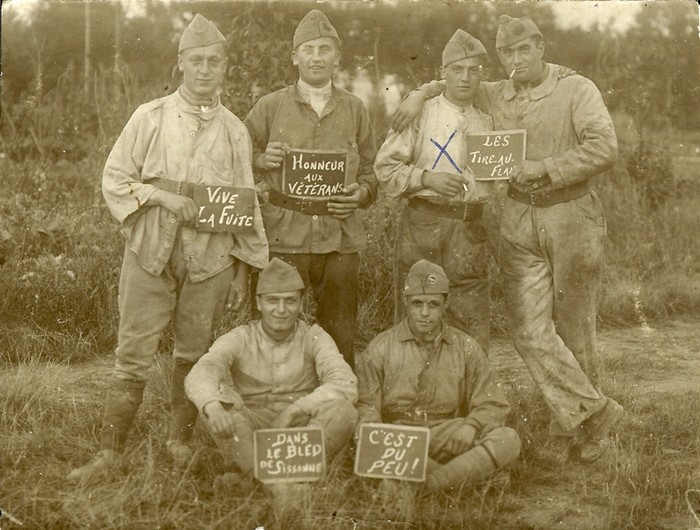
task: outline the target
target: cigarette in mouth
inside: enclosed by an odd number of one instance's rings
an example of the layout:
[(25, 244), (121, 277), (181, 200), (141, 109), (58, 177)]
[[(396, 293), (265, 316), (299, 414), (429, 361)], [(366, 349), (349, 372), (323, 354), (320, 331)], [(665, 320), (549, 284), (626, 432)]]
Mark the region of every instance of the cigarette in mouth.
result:
[(510, 74), (509, 77), (510, 78), (512, 78), (516, 70), (514, 69), (513, 69)]

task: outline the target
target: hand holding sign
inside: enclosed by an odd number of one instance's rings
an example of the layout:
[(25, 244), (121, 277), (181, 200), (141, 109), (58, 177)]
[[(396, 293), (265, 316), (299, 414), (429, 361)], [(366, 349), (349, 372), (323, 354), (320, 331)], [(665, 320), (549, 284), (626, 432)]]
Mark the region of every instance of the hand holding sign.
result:
[(290, 147), (288, 144), (281, 142), (269, 142), (264, 153), (257, 158), (256, 165), (259, 169), (270, 170), (280, 167), (285, 157), (290, 151)]
[(193, 223), (197, 215), (197, 208), (194, 202), (191, 198), (180, 195), (159, 189), (156, 189), (148, 200), (149, 203), (160, 206), (165, 208), (174, 214), (178, 222), (188, 223)]
[(331, 198), (328, 204), (328, 210), (330, 214), (339, 219), (344, 219), (350, 216), (362, 204), (367, 201), (369, 193), (366, 187), (362, 186), (356, 182), (347, 186), (343, 195), (336, 195)]
[(516, 166), (511, 176), (511, 181), (515, 182), (525, 187), (531, 187), (535, 189), (541, 186), (548, 180), (546, 175), (547, 171), (546, 167), (543, 161), (539, 161), (523, 160), (522, 163)]

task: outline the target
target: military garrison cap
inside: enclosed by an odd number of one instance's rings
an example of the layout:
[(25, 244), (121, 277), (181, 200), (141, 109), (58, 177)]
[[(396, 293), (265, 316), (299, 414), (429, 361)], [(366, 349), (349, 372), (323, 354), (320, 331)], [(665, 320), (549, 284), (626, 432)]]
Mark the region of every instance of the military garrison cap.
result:
[(264, 269), (260, 272), (256, 292), (257, 295), (273, 293), (278, 293), (304, 289), (304, 284), (302, 279), (296, 269), (291, 265), (278, 258), (273, 258)]
[(450, 39), (444, 49), (442, 56), (442, 66), (446, 66), (453, 62), (467, 58), (478, 56), (487, 55), (487, 51), (480, 41), (463, 30), (458, 29)]
[(179, 44), (178, 53), (191, 48), (206, 46), (218, 43), (225, 43), (226, 39), (213, 23), (198, 13), (184, 31), (180, 39)]
[(335, 29), (331, 24), (325, 14), (318, 10), (312, 10), (302, 19), (295, 31), (293, 41), (293, 48), (295, 49), (305, 42), (322, 37), (328, 37), (340, 40)]
[(424, 259), (421, 259), (412, 266), (406, 277), (403, 294), (407, 296), (425, 294), (448, 294), (449, 290), (449, 281), (443, 268)]
[(536, 36), (542, 37), (540, 30), (529, 16), (518, 18), (511, 17), (507, 15), (501, 15), (499, 18), (499, 25), (497, 31), (496, 44), (496, 48), (499, 49), (511, 46), (516, 43), (529, 37)]

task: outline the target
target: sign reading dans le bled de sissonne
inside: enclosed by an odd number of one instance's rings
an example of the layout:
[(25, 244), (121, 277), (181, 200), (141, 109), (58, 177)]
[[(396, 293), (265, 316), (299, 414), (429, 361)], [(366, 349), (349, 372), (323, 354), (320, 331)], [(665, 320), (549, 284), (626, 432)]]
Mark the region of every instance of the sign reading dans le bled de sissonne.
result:
[(325, 456), (324, 435), (321, 427), (302, 427), (300, 428), (272, 429), (261, 429), (254, 432), (255, 477), (263, 483), (310, 481), (315, 481), (321, 478), (325, 465)]
[(292, 149), (284, 159), (283, 170), (283, 194), (299, 197), (321, 199), (327, 199), (334, 195), (342, 194), (348, 184), (348, 174), (347, 153), (340, 151), (319, 151), (300, 149)]

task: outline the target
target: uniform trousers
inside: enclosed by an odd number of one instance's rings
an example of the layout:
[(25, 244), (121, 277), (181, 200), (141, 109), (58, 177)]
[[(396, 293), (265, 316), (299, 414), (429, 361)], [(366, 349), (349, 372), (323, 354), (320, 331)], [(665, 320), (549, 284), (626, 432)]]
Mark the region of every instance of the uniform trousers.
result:
[(144, 270), (133, 251), (126, 248), (120, 277), (118, 303), (120, 317), (114, 378), (145, 382), (148, 369), (152, 363), (162, 334), (172, 319), (174, 342), (173, 359), (191, 363), (195, 362), (209, 349), (214, 331), (223, 313), (234, 272), (233, 267), (228, 267), (210, 278), (195, 283), (189, 279), (180, 240), (178, 236), (169, 261), (161, 274), (156, 277)]
[(581, 423), (605, 406), (606, 398), (598, 391), (598, 354), (596, 340), (596, 318), (601, 279), (606, 223), (602, 207), (595, 191), (573, 200), (545, 207), (530, 206), (507, 198), (500, 225), (500, 263), (507, 297), (511, 330), (515, 346), (540, 390), (551, 412), (550, 434), (557, 435), (575, 434)]
[[(208, 420), (204, 417), (203, 422), (222, 454), (226, 465), (235, 463), (243, 473), (252, 474), (254, 470), (254, 430), (270, 428), (274, 419), (289, 405), (288, 401), (264, 406), (245, 406), (240, 411), (230, 407), (228, 412), (233, 418), (236, 433), (235, 437), (222, 437), (214, 434), (209, 427)], [(358, 414), (353, 404), (346, 400), (336, 399), (325, 403), (311, 411), (308, 425), (322, 428), (324, 433), (326, 462), (330, 462), (343, 446), (347, 444), (353, 433), (358, 418)]]

